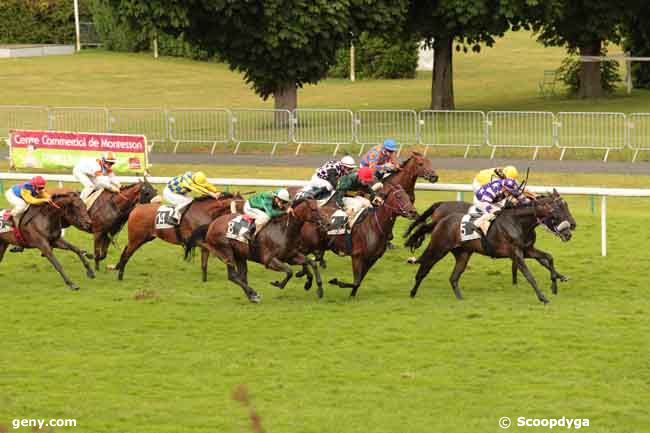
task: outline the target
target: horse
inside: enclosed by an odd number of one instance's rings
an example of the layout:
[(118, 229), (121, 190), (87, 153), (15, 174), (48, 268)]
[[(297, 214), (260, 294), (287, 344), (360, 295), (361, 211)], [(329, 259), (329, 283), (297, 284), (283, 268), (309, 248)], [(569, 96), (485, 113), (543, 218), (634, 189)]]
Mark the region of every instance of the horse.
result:
[[(467, 213), (472, 204), (460, 201), (447, 201), (436, 203), (423, 212), (410, 226), (404, 236), (408, 236), (415, 226), (422, 225), (430, 216), (431, 218), (429, 225), (431, 228), (439, 221), (446, 216), (453, 213)], [(567, 277), (561, 274), (555, 269), (553, 257), (549, 254), (534, 247), (534, 243), (536, 239), (536, 232), (533, 232), (533, 242), (524, 252), (526, 258), (534, 258), (543, 266), (549, 270), (551, 274), (551, 288), (554, 293), (557, 293), (557, 280), (564, 281), (568, 281)], [(513, 260), (511, 265), (512, 275), (512, 284), (517, 285), (517, 277), (518, 267), (517, 262)], [(576, 229), (576, 222), (567, 207), (568, 222), (572, 231)], [(561, 206), (569, 206), (563, 199), (560, 203)], [(557, 228), (549, 228), (550, 231), (557, 231)], [(554, 188), (553, 195), (557, 196), (557, 192)]]
[(94, 237), (94, 251), (95, 269), (99, 271), (99, 265), (101, 260), (105, 259), (110, 242), (122, 228), (127, 221), (130, 212), (134, 209), (137, 204), (149, 203), (151, 199), (157, 195), (155, 188), (149, 183), (145, 177), (144, 181), (122, 186), (119, 193), (115, 193), (104, 190), (97, 199), (88, 211), (93, 223), (92, 230)]
[[(553, 294), (557, 294), (556, 279), (565, 280), (565, 277), (555, 271), (552, 256), (534, 248), (536, 238), (535, 228), (542, 223), (564, 242), (569, 241), (572, 236), (573, 218), (564, 199), (554, 190), (550, 196), (541, 196), (530, 203), (513, 207), (507, 207), (495, 218), (485, 238), (492, 254), (487, 251), (481, 239), (462, 242), (460, 238), (460, 226), (464, 212), (450, 213), (434, 223), (416, 225), (411, 227), (407, 234), (408, 238), (405, 244), (413, 250), (420, 246), (428, 233), (432, 234), (428, 247), (416, 261), (420, 266), (415, 277), (415, 283), (410, 293), (411, 297), (416, 296), (418, 288), (433, 266), (450, 252), (454, 254), (456, 262), (450, 281), (456, 297), (462, 299), (458, 282), (472, 254), (490, 255), (495, 258), (510, 258), (532, 286), (539, 301), (546, 303), (550, 302), (540, 290), (532, 274), (525, 263), (526, 256), (535, 258), (551, 272)], [(432, 206), (441, 207), (440, 202)], [(408, 235), (414, 228), (414, 232)]]
[[(407, 193), (412, 204), (415, 202), (415, 185), (418, 178), (423, 178), (432, 183), (438, 182), (439, 177), (433, 168), (431, 160), (420, 153), (413, 151), (409, 157), (402, 163), (400, 168), (387, 176), (381, 181), (388, 185), (399, 186)], [(319, 233), (319, 228), (309, 224), (305, 224), (300, 234), (301, 244), (301, 251), (305, 254), (313, 253), (323, 268), (327, 267), (323, 256), (327, 250), (326, 233)], [(328, 218), (338, 208), (333, 197), (321, 208)], [(305, 273), (306, 269), (296, 275), (300, 277)], [(290, 191), (297, 192), (299, 188), (291, 188)], [(304, 288), (307, 290), (311, 287), (307, 283)], [(392, 240), (392, 232), (390, 238)]]
[(94, 272), (85, 258), (86, 253), (62, 238), (62, 228), (64, 224), (72, 225), (86, 232), (90, 232), (92, 228), (92, 223), (85, 206), (78, 193), (74, 192), (64, 192), (51, 195), (51, 202), (29, 207), (20, 219), (18, 236), (15, 230), (0, 234), (0, 260), (1, 262), (7, 247), (11, 244), (29, 248), (38, 248), (41, 252), (42, 256), (46, 257), (61, 276), (68, 287), (73, 290), (78, 290), (79, 286), (74, 283), (66, 276), (61, 265), (54, 255), (52, 249), (57, 248), (73, 251), (79, 258), (83, 264), (89, 278), (94, 278)]
[(354, 283), (348, 283), (340, 281), (336, 278), (330, 280), (329, 283), (344, 288), (352, 288), (350, 296), (355, 297), (359, 287), (368, 271), (378, 259), (382, 257), (387, 248), (387, 244), (392, 236), (392, 231), (397, 215), (413, 219), (417, 216), (417, 212), (407, 194), (402, 187), (386, 184), (381, 193), (386, 197), (383, 205), (368, 209), (364, 219), (353, 226), (350, 235), (323, 236), (321, 232), (312, 232), (320, 238), (307, 239), (301, 237), (302, 244), (320, 245), (326, 243), (329, 249), (340, 255), (350, 255), (352, 259), (352, 266), (354, 277)]
[(229, 223), (236, 215), (224, 215), (214, 220), (211, 224), (202, 226), (196, 229), (186, 243), (185, 252), (186, 260), (190, 255), (191, 251), (198, 241), (202, 241), (206, 249), (216, 256), (226, 264), (228, 273), (228, 279), (241, 287), (249, 300), (254, 303), (260, 302), (261, 298), (253, 288), (248, 285), (247, 272), (247, 261), (252, 260), (265, 266), (266, 268), (285, 273), (285, 278), (281, 281), (276, 281), (271, 284), (283, 289), (292, 277), (293, 272), (289, 264), (308, 265), (314, 269), (319, 289), (319, 296), (322, 296), (322, 285), (317, 267), (314, 263), (299, 252), (295, 241), (304, 223), (308, 222), (319, 225), (324, 224), (316, 201), (311, 199), (297, 199), (292, 205), (293, 213), (274, 218), (259, 232), (250, 244), (225, 237)]
[[(128, 243), (124, 248), (116, 268), (118, 272), (118, 279), (122, 281), (126, 265), (131, 257), (142, 245), (157, 238), (176, 245), (183, 245), (195, 229), (203, 225), (210, 224), (214, 219), (231, 211), (231, 203), (235, 203), (236, 211), (243, 212), (244, 200), (238, 195), (234, 196), (228, 193), (222, 193), (218, 200), (211, 197), (201, 197), (194, 200), (185, 211), (179, 225), (173, 228), (156, 229), (155, 225), (156, 213), (161, 204), (156, 202), (137, 206), (128, 216)], [(208, 251), (202, 249), (201, 262), (203, 282), (207, 281), (207, 275)]]

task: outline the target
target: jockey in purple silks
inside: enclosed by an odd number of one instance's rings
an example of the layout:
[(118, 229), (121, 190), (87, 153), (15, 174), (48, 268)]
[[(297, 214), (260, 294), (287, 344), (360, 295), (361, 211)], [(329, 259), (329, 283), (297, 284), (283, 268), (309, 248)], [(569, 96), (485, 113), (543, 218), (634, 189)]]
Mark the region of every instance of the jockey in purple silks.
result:
[(505, 203), (506, 197), (513, 197), (516, 203), (524, 203), (529, 201), (529, 197), (520, 190), (520, 187), (514, 179), (507, 178), (494, 180), (483, 185), (476, 191), (474, 199), (474, 205), (484, 213), (474, 222), (474, 225), (481, 228), (486, 235), (487, 233), (488, 223), (493, 220), (502, 209)]

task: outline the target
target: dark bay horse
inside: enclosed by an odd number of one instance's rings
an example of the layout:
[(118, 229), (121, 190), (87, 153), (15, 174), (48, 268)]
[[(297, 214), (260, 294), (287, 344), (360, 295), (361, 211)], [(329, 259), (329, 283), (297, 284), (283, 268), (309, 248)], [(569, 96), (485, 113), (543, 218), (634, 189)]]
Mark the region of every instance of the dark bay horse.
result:
[[(536, 281), (525, 263), (526, 253), (530, 257), (536, 258), (551, 271), (553, 283), (552, 290), (557, 293), (556, 279), (564, 278), (554, 270), (551, 256), (534, 248), (534, 243), (536, 239), (535, 228), (542, 223), (564, 241), (570, 241), (573, 218), (565, 202), (555, 190), (552, 195), (538, 198), (529, 204), (504, 209), (493, 222), (486, 238), (492, 249), (493, 258), (510, 258), (532, 286), (539, 300), (548, 304), (548, 300), (538, 287)], [(472, 254), (476, 253), (488, 255), (480, 239), (464, 242), (460, 241), (460, 225), (464, 212), (448, 214), (434, 223), (412, 225), (407, 233), (412, 232), (405, 243), (413, 250), (421, 245), (426, 235), (431, 234), (431, 239), (426, 249), (416, 262), (420, 264), (415, 279), (415, 284), (411, 292), (412, 298), (416, 295), (419, 286), (434, 265), (451, 251), (454, 255), (456, 262), (450, 281), (456, 297), (462, 299), (458, 282)]]
[[(431, 229), (439, 221), (447, 215), (455, 213), (461, 213), (466, 214), (472, 205), (471, 203), (456, 201), (446, 201), (444, 202), (438, 202), (431, 206), (418, 217), (409, 227), (405, 235), (407, 237), (415, 227), (424, 224), (430, 216), (431, 220), (428, 225)], [(564, 281), (568, 281), (568, 278), (561, 274), (555, 269), (553, 257), (548, 253), (538, 249), (534, 246), (536, 239), (536, 232), (533, 232), (531, 242), (524, 251), (525, 258), (533, 258), (550, 271), (551, 275), (551, 289), (553, 293), (557, 293), (557, 280)], [(576, 226), (576, 222), (568, 209), (568, 204), (562, 199), (559, 203), (560, 206), (566, 207), (565, 211), (567, 215), (571, 230), (575, 230)], [(512, 269), (512, 280), (513, 284), (517, 284), (517, 277), (518, 267), (517, 262), (513, 260), (511, 265)], [(542, 225), (552, 232), (557, 232), (557, 227), (552, 226), (549, 221)], [(552, 197), (559, 197), (557, 191), (553, 190)]]
[(236, 215), (224, 215), (216, 219), (208, 226), (204, 225), (195, 230), (186, 244), (186, 258), (190, 257), (191, 249), (201, 240), (206, 248), (226, 264), (229, 280), (240, 286), (250, 301), (256, 303), (262, 299), (253, 288), (249, 286), (247, 276), (247, 261), (252, 260), (265, 266), (266, 268), (285, 273), (285, 279), (272, 283), (275, 287), (284, 288), (294, 273), (288, 264), (301, 265), (309, 265), (315, 270), (320, 296), (322, 296), (322, 286), (318, 272), (317, 266), (298, 251), (296, 240), (304, 223), (308, 222), (319, 225), (324, 224), (316, 200), (304, 199), (292, 203), (293, 215), (289, 214), (272, 219), (256, 236), (250, 244), (227, 238), (226, 234), (229, 223)]
[(85, 258), (86, 253), (68, 242), (61, 237), (63, 225), (72, 225), (86, 232), (91, 232), (91, 220), (82, 201), (76, 192), (54, 193), (51, 198), (52, 203), (46, 203), (35, 206), (30, 206), (21, 218), (19, 228), (23, 238), (18, 240), (14, 231), (0, 234), (0, 262), (7, 248), (11, 244), (31, 248), (38, 248), (43, 256), (47, 258), (63, 279), (66, 284), (73, 290), (78, 290), (79, 286), (74, 283), (66, 276), (61, 265), (54, 255), (52, 249), (57, 248), (73, 251), (79, 258), (86, 269), (88, 277), (94, 278), (94, 272)]
[[(437, 182), (438, 176), (433, 168), (431, 160), (418, 152), (412, 152), (410, 156), (402, 163), (400, 169), (386, 177), (381, 181), (386, 185), (400, 186), (408, 195), (411, 203), (415, 203), (415, 185), (418, 178), (423, 178), (432, 183)], [(301, 232), (300, 237), (302, 245), (300, 250), (305, 254), (313, 253), (322, 266), (325, 267), (324, 255), (328, 248), (328, 241), (325, 233), (319, 233), (319, 228), (311, 224), (305, 224)], [(332, 197), (322, 209), (326, 217), (330, 218), (332, 213), (338, 208)], [(292, 195), (300, 189), (298, 188), (291, 188)], [(306, 272), (303, 271), (296, 275), (301, 276)], [(305, 289), (309, 289), (309, 284), (306, 284)]]
[(157, 191), (145, 178), (144, 180), (130, 185), (125, 185), (120, 188), (120, 193), (116, 193), (104, 190), (88, 211), (93, 223), (92, 227), (92, 231), (94, 235), (94, 251), (95, 269), (99, 271), (99, 265), (101, 260), (105, 259), (110, 242), (121, 229), (127, 221), (130, 213), (134, 209), (137, 204), (149, 203), (153, 197), (157, 196)]
[[(178, 228), (155, 229), (155, 223), (156, 213), (161, 204), (157, 203), (146, 204), (137, 206), (130, 214), (128, 218), (128, 243), (122, 253), (116, 268), (119, 272), (118, 279), (122, 281), (126, 265), (133, 254), (144, 244), (158, 237), (167, 242), (177, 245), (182, 245), (191, 235), (194, 230), (203, 225), (210, 224), (215, 218), (231, 212), (231, 203), (235, 203), (236, 210), (242, 213), (244, 201), (238, 194), (234, 196), (223, 192), (219, 200), (211, 197), (197, 198), (189, 206), (183, 216)], [(207, 281), (207, 275), (208, 251), (202, 249), (201, 264), (203, 282)]]
[(334, 278), (328, 282), (343, 288), (353, 288), (349, 296), (355, 297), (361, 283), (368, 271), (385, 252), (397, 216), (407, 217), (412, 219), (416, 217), (417, 213), (408, 195), (401, 186), (393, 186), (387, 183), (382, 190), (385, 200), (383, 205), (367, 210), (364, 219), (354, 225), (351, 231), (351, 241), (346, 239), (347, 235), (323, 236), (323, 230), (311, 233), (320, 237), (307, 240), (313, 245), (318, 245), (326, 242), (329, 249), (340, 255), (348, 255), (352, 257), (352, 266), (354, 277), (354, 283), (346, 283)]

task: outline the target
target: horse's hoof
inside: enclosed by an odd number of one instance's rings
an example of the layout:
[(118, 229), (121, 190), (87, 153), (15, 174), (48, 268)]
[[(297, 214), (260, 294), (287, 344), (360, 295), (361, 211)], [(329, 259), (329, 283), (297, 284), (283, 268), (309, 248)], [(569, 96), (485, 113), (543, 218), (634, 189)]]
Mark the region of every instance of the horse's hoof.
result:
[(70, 290), (77, 291), (81, 288), (80, 287), (74, 283), (70, 283), (69, 286)]
[(560, 275), (559, 278), (560, 281), (563, 282), (567, 282), (569, 281), (569, 277), (562, 275)]
[(283, 289), (284, 289), (284, 286), (281, 285), (281, 282), (277, 281), (275, 281), (270, 284), (278, 288)]
[(82, 251), (82, 255), (87, 259), (90, 260), (94, 260), (94, 255), (89, 253), (85, 251)]
[(321, 287), (319, 287), (317, 291), (317, 294), (318, 298), (323, 298), (324, 294), (323, 288)]
[(542, 297), (538, 299), (540, 300), (539, 301), (546, 305), (547, 304), (551, 302), (547, 299), (548, 298)]
[(87, 273), (87, 277), (93, 279), (95, 278), (95, 274), (92, 270), (88, 270)]
[(305, 291), (309, 291), (311, 289), (312, 285), (312, 281), (307, 281), (304, 285), (304, 289)]
[(336, 278), (332, 278), (334, 279), (329, 280), (329, 284), (337, 285), (338, 283), (338, 279)]
[(250, 295), (248, 298), (251, 303), (260, 303), (261, 301), (261, 296), (257, 294), (252, 294), (254, 295)]
[(410, 264), (416, 264), (417, 262), (417, 258), (413, 256), (407, 259), (407, 263)]
[(416, 292), (412, 291), (410, 293), (410, 297), (413, 298), (416, 296)]

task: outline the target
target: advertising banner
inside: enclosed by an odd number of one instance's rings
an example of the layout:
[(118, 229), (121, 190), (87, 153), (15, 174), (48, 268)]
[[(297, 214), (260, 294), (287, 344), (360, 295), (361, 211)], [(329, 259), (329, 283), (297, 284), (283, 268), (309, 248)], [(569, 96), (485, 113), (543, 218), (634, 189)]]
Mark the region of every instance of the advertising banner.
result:
[(116, 155), (117, 162), (113, 167), (114, 172), (123, 173), (143, 172), (147, 167), (147, 150), (146, 137), (142, 135), (135, 135), (100, 133), (82, 133), (51, 131), (11, 130), (9, 140), (11, 164), (14, 168), (40, 168), (44, 169), (73, 168), (81, 158), (98, 158), (106, 152), (111, 151)]

